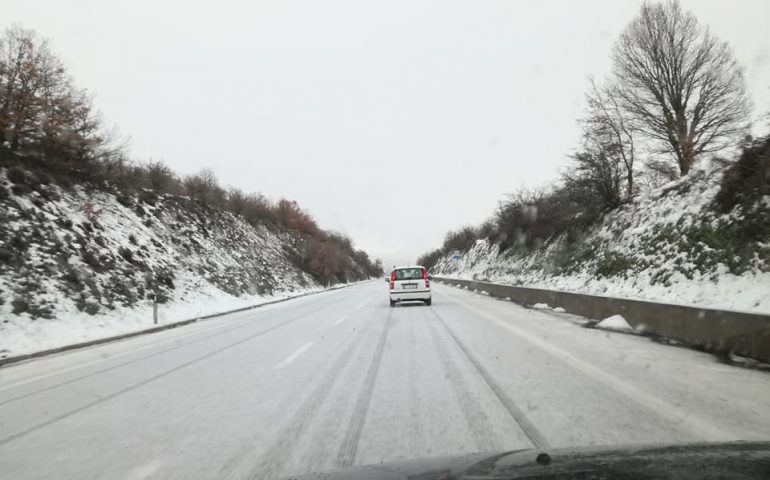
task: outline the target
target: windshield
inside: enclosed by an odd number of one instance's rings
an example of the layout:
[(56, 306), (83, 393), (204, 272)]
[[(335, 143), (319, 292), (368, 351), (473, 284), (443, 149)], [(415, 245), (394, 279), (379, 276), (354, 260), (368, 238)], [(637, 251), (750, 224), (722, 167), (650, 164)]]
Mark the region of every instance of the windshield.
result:
[(419, 268), (409, 268), (407, 269), (399, 269), (395, 270), (395, 280), (414, 280), (423, 279), (423, 269)]
[(685, 0), (218, 0), (2, 0), (0, 19), (0, 477), (11, 479), (283, 478), (357, 476), (357, 466), (402, 474), (398, 462), (427, 467), (412, 478), (508, 475), (514, 459), (539, 468), (550, 457), (555, 472), (567, 451), (602, 468), (603, 453), (582, 458), (581, 449), (611, 446), (618, 470), (632, 464), (669, 465), (681, 458), (727, 451), (735, 464), (754, 455), (744, 442), (761, 451), (770, 431), (770, 0)]

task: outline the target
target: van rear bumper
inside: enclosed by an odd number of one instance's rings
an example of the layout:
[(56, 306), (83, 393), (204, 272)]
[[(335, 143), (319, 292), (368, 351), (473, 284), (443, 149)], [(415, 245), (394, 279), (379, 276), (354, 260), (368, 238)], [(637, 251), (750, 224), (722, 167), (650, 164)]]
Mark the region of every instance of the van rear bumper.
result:
[(402, 291), (400, 290), (394, 291), (389, 292), (390, 300), (395, 302), (417, 300), (427, 300), (431, 298), (431, 292), (429, 288), (424, 290), (412, 291)]

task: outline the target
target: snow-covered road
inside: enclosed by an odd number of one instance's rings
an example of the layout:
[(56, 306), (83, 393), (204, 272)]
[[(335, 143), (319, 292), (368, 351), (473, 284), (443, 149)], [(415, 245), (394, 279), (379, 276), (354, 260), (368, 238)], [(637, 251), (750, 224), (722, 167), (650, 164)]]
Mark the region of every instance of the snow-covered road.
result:
[(0, 474), (3, 478), (114, 479), (163, 478), (267, 478), (352, 465), (479, 451), (629, 443), (770, 439), (770, 374), (721, 364), (711, 355), (652, 342), (648, 338), (581, 327), (581, 319), (567, 314), (525, 309), (511, 303), (441, 285), (434, 285), (434, 306), (388, 306), (385, 284), (373, 282), (219, 318), (169, 331), (0, 368)]

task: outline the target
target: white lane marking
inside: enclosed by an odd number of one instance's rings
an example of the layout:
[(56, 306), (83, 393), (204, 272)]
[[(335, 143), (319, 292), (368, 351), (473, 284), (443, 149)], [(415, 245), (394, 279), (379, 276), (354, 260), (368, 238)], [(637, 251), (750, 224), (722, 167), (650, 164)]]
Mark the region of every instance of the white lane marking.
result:
[(285, 367), (294, 361), (298, 358), (314, 344), (314, 342), (309, 342), (302, 346), (277, 365), (276, 364), (275, 370), (281, 369)]
[(347, 314), (337, 320), (331, 325), (334, 326), (335, 326), (341, 323), (347, 319), (349, 318), (349, 314)]
[(696, 417), (689, 412), (682, 412), (678, 407), (667, 401), (653, 395), (585, 361), (547, 341), (481, 310), (464, 301), (450, 298), (450, 300), (472, 311), (561, 360), (568, 365), (580, 371), (592, 379), (610, 388), (643, 406), (652, 410), (662, 417), (677, 425), (688, 429), (703, 439), (708, 439), (717, 441), (739, 440), (738, 436), (705, 420)]

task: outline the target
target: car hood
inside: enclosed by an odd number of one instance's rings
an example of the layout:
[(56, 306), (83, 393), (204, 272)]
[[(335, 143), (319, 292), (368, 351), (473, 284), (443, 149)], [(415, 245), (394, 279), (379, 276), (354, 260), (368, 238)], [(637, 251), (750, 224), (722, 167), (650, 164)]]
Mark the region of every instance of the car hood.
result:
[(551, 449), (547, 451), (521, 450), (505, 452), (469, 454), (457, 456), (414, 460), (374, 465), (357, 466), (341, 470), (290, 477), (297, 480), (346, 480), (350, 479), (373, 480), (403, 480), (502, 479), (514, 478), (535, 479), (583, 479), (680, 478), (697, 479), (702, 478), (747, 479), (770, 478), (770, 442), (731, 442), (667, 445), (642, 445)]

